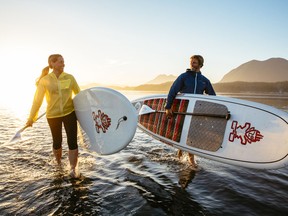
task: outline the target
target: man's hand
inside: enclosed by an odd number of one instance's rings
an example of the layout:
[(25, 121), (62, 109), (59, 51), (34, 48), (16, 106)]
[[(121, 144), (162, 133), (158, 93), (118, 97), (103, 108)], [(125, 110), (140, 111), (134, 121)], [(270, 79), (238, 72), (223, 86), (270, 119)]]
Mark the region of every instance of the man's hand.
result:
[(172, 118), (173, 117), (173, 113), (171, 109), (167, 109), (165, 110), (167, 118)]

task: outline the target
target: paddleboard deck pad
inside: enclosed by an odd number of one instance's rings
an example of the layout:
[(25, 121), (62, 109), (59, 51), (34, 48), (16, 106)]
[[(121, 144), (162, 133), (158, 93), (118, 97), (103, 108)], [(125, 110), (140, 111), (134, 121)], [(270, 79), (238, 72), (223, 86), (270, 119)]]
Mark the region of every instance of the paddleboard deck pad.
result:
[(103, 155), (107, 155), (115, 153), (126, 147), (134, 137), (137, 127), (137, 114), (135, 109), (127, 98), (119, 92), (109, 88), (99, 87), (95, 87), (83, 90), (74, 97), (73, 101), (77, 118), (80, 125), (89, 138), (89, 142), (88, 146), (90, 150), (95, 151), (99, 154)]
[[(188, 152), (214, 160), (230, 164), (259, 169), (276, 169), (288, 165), (288, 113), (273, 107), (259, 103), (233, 98), (218, 96), (212, 96), (189, 94), (179, 94), (173, 102), (172, 109), (174, 114), (172, 118), (168, 119), (165, 113), (165, 108), (167, 95), (153, 95), (141, 98), (131, 101), (139, 115), (138, 120), (138, 127), (145, 132), (155, 138), (165, 143)], [(154, 112), (141, 112), (144, 106), (150, 107)]]

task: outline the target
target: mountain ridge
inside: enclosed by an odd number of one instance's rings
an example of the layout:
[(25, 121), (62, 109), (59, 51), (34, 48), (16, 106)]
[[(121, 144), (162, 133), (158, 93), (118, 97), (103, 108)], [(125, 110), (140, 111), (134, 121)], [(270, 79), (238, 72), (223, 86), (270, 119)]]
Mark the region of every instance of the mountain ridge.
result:
[[(225, 74), (219, 83), (230, 82), (236, 82), (240, 81), (247, 82), (277, 82), (288, 81), (288, 60), (283, 58), (278, 58), (274, 57), (263, 61), (257, 60), (252, 60), (242, 64), (234, 69)], [(160, 74), (150, 81), (149, 81), (144, 84), (162, 84), (162, 83), (174, 81), (178, 77), (173, 75)]]
[[(271, 58), (264, 61), (252, 60), (245, 63), (227, 73), (218, 83), (212, 83), (213, 86), (216, 92), (260, 92), (288, 93), (288, 60), (281, 58)], [(172, 75), (160, 74), (153, 79), (141, 85), (135, 86), (130, 86), (122, 87), (115, 85), (103, 85), (106, 87), (118, 90), (150, 91), (169, 91), (172, 84), (177, 77)], [(93, 83), (80, 87), (83, 88), (87, 88), (95, 86), (104, 86), (100, 84)]]
[(241, 65), (227, 73), (220, 81), (220, 83), (229, 82), (241, 81), (248, 82), (275, 82), (288, 81), (288, 60), (287, 60), (283, 58), (271, 58), (263, 61), (255, 60), (253, 60), (249, 61)]
[(174, 81), (174, 80), (178, 77), (171, 74), (169, 75), (163, 74), (161, 74), (157, 76), (153, 79), (145, 83), (146, 84), (160, 84), (162, 83)]

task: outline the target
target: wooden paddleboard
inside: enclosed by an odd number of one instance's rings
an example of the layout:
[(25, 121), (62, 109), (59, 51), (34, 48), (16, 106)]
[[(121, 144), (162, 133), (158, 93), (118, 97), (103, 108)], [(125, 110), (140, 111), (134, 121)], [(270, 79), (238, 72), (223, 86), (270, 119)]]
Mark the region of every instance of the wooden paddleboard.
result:
[(100, 154), (105, 155), (116, 153), (127, 146), (133, 138), (137, 127), (137, 114), (135, 109), (127, 98), (119, 92), (112, 89), (101, 87), (95, 87), (80, 91), (73, 99), (76, 115), (81, 127), (88, 136), (90, 142), (89, 149), (95, 151)]
[(153, 95), (137, 99), (131, 102), (139, 113), (144, 104), (154, 110), (163, 112), (156, 112), (148, 114), (139, 115), (138, 122), (138, 127), (148, 134), (165, 143), (194, 154), (214, 160), (230, 164), (259, 169), (276, 169), (288, 165), (288, 113), (264, 104), (233, 98), (218, 96), (212, 96), (189, 94), (179, 94), (174, 101), (172, 108), (173, 112), (179, 112), (190, 113), (189, 115), (179, 114), (175, 114), (172, 119), (167, 119), (165, 112), (164, 114), (167, 95)]

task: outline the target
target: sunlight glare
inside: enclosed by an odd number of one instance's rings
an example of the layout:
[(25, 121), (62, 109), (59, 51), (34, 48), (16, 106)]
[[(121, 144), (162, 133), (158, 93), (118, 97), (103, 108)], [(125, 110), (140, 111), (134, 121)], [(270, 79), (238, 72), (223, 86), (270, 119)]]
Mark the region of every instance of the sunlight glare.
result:
[[(38, 65), (44, 60), (33, 59), (35, 55), (30, 53), (25, 50), (22, 50), (17, 53), (11, 53), (7, 52), (0, 53), (0, 57), (3, 61), (1, 68), (2, 73), (5, 73), (5, 79), (0, 80), (0, 90), (1, 92), (0, 105), (8, 108), (11, 113), (17, 118), (22, 120), (26, 120), (29, 114), (33, 99), (36, 88), (35, 84), (36, 78), (40, 75), (42, 68)], [(45, 65), (42, 66), (45, 67)]]

